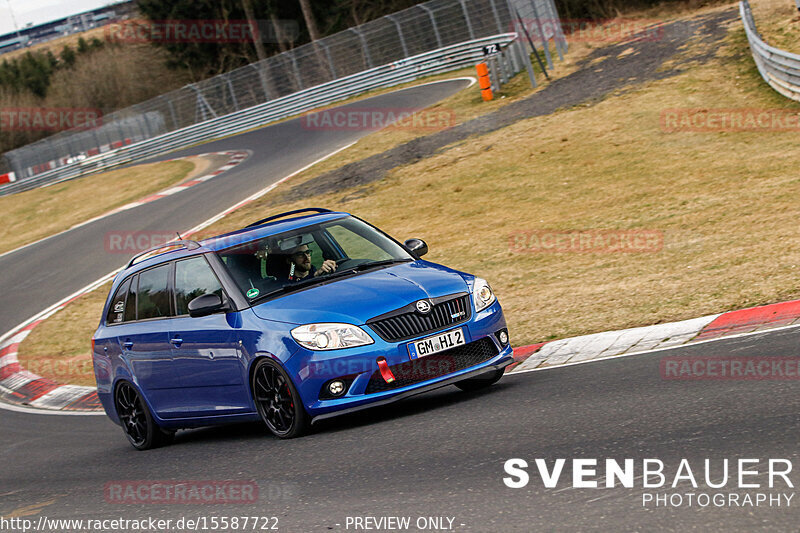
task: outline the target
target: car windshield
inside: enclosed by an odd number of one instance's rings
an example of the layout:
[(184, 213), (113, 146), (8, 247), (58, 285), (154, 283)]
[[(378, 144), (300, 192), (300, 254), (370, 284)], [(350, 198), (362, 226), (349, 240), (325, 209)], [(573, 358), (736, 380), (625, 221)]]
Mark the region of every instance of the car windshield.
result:
[(307, 286), (396, 263), (414, 260), (408, 251), (382, 233), (359, 219), (349, 217), (307, 226), (288, 232), (272, 235), (217, 252), (236, 283), (251, 302), (259, 299), (292, 291)]

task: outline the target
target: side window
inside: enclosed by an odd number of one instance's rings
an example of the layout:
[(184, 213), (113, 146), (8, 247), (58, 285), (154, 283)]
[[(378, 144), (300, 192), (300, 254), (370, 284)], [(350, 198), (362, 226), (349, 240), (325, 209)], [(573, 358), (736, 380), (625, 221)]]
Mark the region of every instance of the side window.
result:
[(139, 280), (137, 298), (137, 320), (153, 318), (166, 317), (170, 315), (170, 308), (168, 284), (168, 277), (170, 269), (170, 264), (165, 264), (160, 266), (144, 271), (139, 274)]
[(106, 319), (106, 324), (116, 324), (124, 321), (126, 305), (126, 300), (131, 281), (129, 277), (118, 288), (111, 302)]
[(197, 257), (185, 260), (178, 261), (175, 266), (175, 298), (177, 315), (188, 315), (188, 303), (193, 299), (204, 294), (218, 294), (224, 301), (223, 290), (216, 276), (204, 257)]

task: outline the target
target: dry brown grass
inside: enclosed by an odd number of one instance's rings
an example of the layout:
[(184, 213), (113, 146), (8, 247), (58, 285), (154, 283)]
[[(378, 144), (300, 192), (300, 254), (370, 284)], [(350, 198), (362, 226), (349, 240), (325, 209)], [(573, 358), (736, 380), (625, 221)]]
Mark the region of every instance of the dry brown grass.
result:
[(793, 53), (800, 53), (800, 45), (798, 41), (800, 37), (800, 15), (793, 1), (773, 0), (751, 0), (750, 3), (757, 30), (768, 44)]
[[(798, 150), (793, 132), (667, 133), (660, 128), (660, 110), (672, 108), (797, 108), (764, 85), (752, 63), (741, 28), (735, 27), (714, 61), (673, 78), (655, 82), (596, 104), (525, 120), (497, 132), (458, 144), (436, 156), (399, 169), (361, 194), (346, 191), (268, 209), (268, 200), (251, 204), (208, 229), (209, 233), (226, 231), (272, 211), (297, 208), (309, 203), (354, 212), (401, 238), (419, 235), (431, 245), (430, 259), (478, 274), (491, 280), (504, 305), (517, 344), (627, 327), (678, 320), (715, 312), (799, 297), (800, 252), (788, 245), (796, 239), (799, 185), (794, 163)], [(664, 247), (660, 252), (631, 254), (514, 253), (508, 239), (518, 230), (592, 230), (596, 229), (656, 230), (664, 235)], [(414, 202), (405, 201), (414, 190)]]
[[(209, 164), (204, 158), (192, 157), (184, 160), (155, 163), (101, 173), (11, 195), (0, 197), (0, 254), (64, 230), (72, 226), (185, 180), (204, 171)], [(92, 202), (85, 199), (99, 196), (108, 200), (103, 202)]]

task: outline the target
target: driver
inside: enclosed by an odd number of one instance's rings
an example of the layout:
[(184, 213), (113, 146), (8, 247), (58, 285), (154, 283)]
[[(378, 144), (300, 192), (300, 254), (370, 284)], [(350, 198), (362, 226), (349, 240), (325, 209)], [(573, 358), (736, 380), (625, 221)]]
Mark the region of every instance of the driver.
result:
[(309, 275), (315, 277), (334, 272), (337, 266), (335, 261), (331, 260), (324, 260), (319, 269), (315, 268), (311, 263), (311, 259), (312, 251), (304, 244), (293, 249), (287, 259), (289, 266), (289, 281), (296, 281), (306, 279)]

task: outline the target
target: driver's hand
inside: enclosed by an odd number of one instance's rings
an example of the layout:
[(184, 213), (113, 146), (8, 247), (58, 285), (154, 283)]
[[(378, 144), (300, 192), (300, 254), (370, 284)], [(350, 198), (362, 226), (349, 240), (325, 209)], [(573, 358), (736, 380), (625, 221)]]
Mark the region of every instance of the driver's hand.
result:
[(325, 260), (322, 264), (319, 269), (317, 269), (315, 273), (315, 277), (320, 275), (325, 274), (331, 273), (335, 271), (337, 267), (335, 260)]

